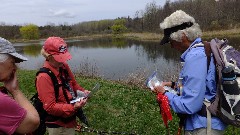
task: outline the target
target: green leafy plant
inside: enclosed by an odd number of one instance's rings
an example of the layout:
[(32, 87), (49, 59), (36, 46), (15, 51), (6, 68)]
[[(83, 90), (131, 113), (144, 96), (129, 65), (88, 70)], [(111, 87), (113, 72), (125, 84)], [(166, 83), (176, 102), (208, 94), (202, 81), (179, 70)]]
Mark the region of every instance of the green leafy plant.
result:
[(28, 24), (30, 25), (22, 26), (20, 29), (20, 33), (23, 38), (26, 39), (30, 40), (35, 39), (39, 39), (39, 31), (38, 26), (33, 24)]

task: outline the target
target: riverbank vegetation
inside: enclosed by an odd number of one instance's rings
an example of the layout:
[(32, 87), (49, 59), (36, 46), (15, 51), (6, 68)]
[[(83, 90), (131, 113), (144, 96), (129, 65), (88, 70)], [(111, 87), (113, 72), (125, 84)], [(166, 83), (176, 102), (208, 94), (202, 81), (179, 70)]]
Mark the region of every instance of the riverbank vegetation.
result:
[[(99, 78), (91, 78), (80, 76), (76, 76), (76, 80), (85, 88), (89, 90), (93, 87), (95, 83), (100, 83), (101, 87), (99, 91), (91, 97), (86, 105), (83, 109), (85, 113), (88, 118), (90, 125), (89, 129), (93, 129), (99, 131), (109, 132), (113, 134), (113, 132), (123, 133), (127, 134), (128, 133), (146, 135), (167, 134), (167, 131), (163, 123), (162, 118), (159, 112), (159, 108), (156, 102), (155, 95), (146, 89), (137, 86), (131, 85), (121, 84), (111, 81), (103, 80)], [(21, 89), (29, 99), (36, 91), (34, 86), (35, 80), (35, 70), (18, 70), (18, 76)], [(172, 135), (177, 133), (178, 123), (179, 120), (176, 114), (172, 113), (173, 115), (173, 120), (169, 122), (169, 126), (170, 134)], [(229, 126), (227, 130), (225, 131), (225, 135), (235, 135), (239, 134), (239, 129)], [(78, 134), (88, 134), (96, 135), (97, 133), (87, 133), (80, 133)]]
[[(230, 37), (240, 37), (240, 28), (236, 29), (222, 30), (207, 31), (203, 31), (203, 37), (204, 39), (215, 38), (215, 37), (219, 38), (223, 38), (227, 36)], [(163, 34), (154, 33), (150, 33), (146, 32), (144, 33), (127, 33), (123, 34), (123, 37), (133, 39), (144, 41), (159, 41), (160, 43), (160, 40), (163, 36)]]

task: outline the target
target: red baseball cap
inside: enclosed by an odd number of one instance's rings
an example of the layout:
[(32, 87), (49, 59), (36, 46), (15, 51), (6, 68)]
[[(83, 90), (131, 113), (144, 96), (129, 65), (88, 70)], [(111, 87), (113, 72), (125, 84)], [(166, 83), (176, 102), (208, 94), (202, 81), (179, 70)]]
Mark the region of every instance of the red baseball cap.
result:
[(49, 37), (44, 43), (43, 49), (49, 54), (53, 56), (56, 61), (61, 62), (66, 62), (66, 61), (71, 59), (72, 57), (70, 53), (68, 52), (67, 45), (63, 39), (59, 37)]

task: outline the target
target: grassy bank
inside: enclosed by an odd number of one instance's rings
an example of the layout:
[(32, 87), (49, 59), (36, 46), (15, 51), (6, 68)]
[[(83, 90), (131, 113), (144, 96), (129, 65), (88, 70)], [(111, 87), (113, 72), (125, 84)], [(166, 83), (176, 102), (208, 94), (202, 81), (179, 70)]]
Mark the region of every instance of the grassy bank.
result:
[[(203, 38), (209, 39), (207, 38), (213, 38), (217, 37), (220, 38), (224, 38), (227, 34), (228, 38), (229, 36), (238, 37), (240, 36), (240, 29), (232, 29), (228, 30), (224, 30), (210, 31), (204, 31), (203, 34)], [(125, 37), (127, 38), (140, 40), (145, 41), (160, 41), (160, 40), (163, 36), (162, 34), (152, 33), (125, 33), (124, 36)]]
[[(159, 108), (157, 102), (156, 104), (155, 95), (148, 91), (144, 89), (139, 88), (135, 86), (129, 86), (113, 82), (100, 79), (92, 79), (78, 76), (76, 78), (79, 83), (85, 88), (89, 90), (94, 86), (97, 82), (101, 84), (101, 88), (88, 102), (84, 108), (85, 113), (88, 117), (91, 128), (101, 131), (108, 131), (123, 132), (139, 134), (148, 135), (161, 135), (166, 134), (166, 130), (163, 124), (161, 116), (159, 113)], [(35, 75), (36, 71), (24, 70), (20, 70), (18, 75), (19, 79), (20, 87), (25, 94), (29, 98), (35, 93), (35, 89), (34, 85), (35, 81)], [(172, 135), (176, 134), (178, 125), (178, 118), (174, 113), (173, 120), (169, 123), (170, 129), (170, 134)], [(231, 135), (239, 133), (239, 129), (235, 128), (229, 127), (228, 131), (226, 131), (226, 135)], [(86, 134), (97, 134), (95, 133), (83, 133)]]
[[(159, 42), (163, 35), (159, 33), (149, 33), (145, 32), (143, 33), (124, 33), (122, 36), (129, 39), (133, 39), (143, 41), (154, 41)], [(228, 38), (230, 36), (235, 37), (239, 37), (240, 35), (240, 28), (236, 28), (236, 29), (223, 30), (209, 31), (204, 31), (203, 34), (203, 38), (207, 38), (206, 39), (218, 37), (219, 38), (224, 38), (227, 34)], [(65, 38), (66, 39), (74, 39), (85, 40), (89, 40), (103, 38), (110, 38), (114, 36), (111, 34), (93, 34), (91, 35), (86, 35), (73, 37)], [(34, 42), (39, 42), (39, 40), (32, 40), (18, 39), (16, 40), (9, 40), (12, 42), (31, 42), (36, 43)], [(43, 39), (41, 40), (46, 40), (44, 39)]]

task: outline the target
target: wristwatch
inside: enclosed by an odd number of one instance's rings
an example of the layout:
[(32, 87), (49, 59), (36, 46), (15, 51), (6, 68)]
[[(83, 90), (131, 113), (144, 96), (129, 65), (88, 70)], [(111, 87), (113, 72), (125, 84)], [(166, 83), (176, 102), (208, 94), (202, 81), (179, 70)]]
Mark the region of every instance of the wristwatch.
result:
[(171, 87), (173, 90), (175, 86), (175, 82), (172, 81)]

